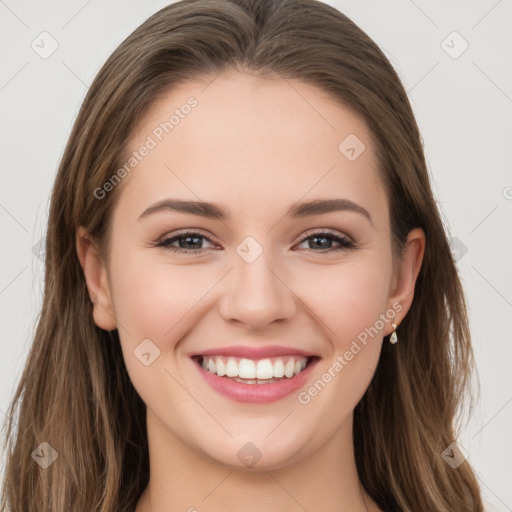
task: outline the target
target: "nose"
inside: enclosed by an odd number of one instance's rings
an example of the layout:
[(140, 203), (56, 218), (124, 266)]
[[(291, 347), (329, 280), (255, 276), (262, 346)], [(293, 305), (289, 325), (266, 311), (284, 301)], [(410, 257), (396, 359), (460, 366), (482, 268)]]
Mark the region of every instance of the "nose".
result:
[(289, 321), (294, 317), (297, 309), (297, 298), (293, 291), (291, 283), (287, 283), (287, 273), (272, 254), (271, 250), (264, 250), (255, 261), (249, 262), (235, 254), (234, 260), (234, 266), (224, 282), (224, 291), (220, 300), (220, 313), (226, 321), (243, 324), (248, 330), (260, 330), (270, 327), (273, 323), (279, 324)]

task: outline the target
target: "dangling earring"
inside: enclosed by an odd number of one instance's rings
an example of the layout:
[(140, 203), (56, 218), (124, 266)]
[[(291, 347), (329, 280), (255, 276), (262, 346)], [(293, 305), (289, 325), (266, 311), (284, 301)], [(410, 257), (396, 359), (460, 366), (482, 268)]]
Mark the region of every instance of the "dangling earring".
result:
[(391, 324), (394, 330), (391, 335), (389, 340), (391, 344), (395, 344), (398, 341), (396, 332), (397, 326), (395, 323), (393, 323)]

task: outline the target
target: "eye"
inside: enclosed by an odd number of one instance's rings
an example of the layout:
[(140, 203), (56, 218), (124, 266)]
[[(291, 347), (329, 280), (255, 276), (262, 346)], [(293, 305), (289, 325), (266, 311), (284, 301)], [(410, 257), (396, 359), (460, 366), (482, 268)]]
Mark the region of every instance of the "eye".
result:
[[(163, 247), (174, 252), (188, 253), (192, 253), (196, 254), (201, 252), (205, 249), (200, 247), (202, 239), (206, 240), (211, 243), (213, 243), (211, 239), (200, 233), (189, 231), (184, 231), (171, 237), (162, 239), (157, 245), (159, 247)], [(178, 241), (178, 246), (171, 245)]]
[[(319, 253), (329, 253), (348, 249), (355, 248), (355, 243), (351, 241), (348, 237), (340, 235), (335, 232), (328, 230), (320, 230), (322, 231), (307, 232), (305, 237), (301, 240), (300, 244), (305, 242), (312, 241), (313, 245), (322, 250), (316, 250), (313, 248), (305, 248), (307, 250)], [(191, 231), (184, 231), (162, 240), (155, 245), (176, 252), (181, 253), (196, 254), (201, 253), (208, 248), (201, 247), (202, 243), (201, 240), (205, 240), (212, 244), (215, 243), (208, 237), (200, 233)], [(339, 247), (335, 248), (330, 247), (333, 241), (339, 244)], [(177, 243), (179, 245), (172, 245)]]
[[(355, 248), (355, 243), (351, 241), (348, 237), (336, 234), (335, 232), (328, 230), (323, 230), (319, 231), (306, 233), (306, 237), (301, 240), (301, 244), (305, 242), (312, 241), (313, 245), (322, 249), (322, 251), (310, 249), (306, 249), (314, 252), (329, 253), (348, 249)], [(340, 246), (334, 249), (328, 245), (332, 245), (332, 241), (337, 242)]]

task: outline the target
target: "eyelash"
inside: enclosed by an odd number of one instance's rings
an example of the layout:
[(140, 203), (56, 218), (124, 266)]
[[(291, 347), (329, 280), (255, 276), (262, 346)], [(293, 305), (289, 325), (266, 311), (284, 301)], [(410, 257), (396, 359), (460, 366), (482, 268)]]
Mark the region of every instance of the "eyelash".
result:
[[(340, 247), (333, 249), (322, 250), (322, 251), (311, 249), (304, 249), (307, 251), (323, 254), (356, 248), (356, 244), (347, 237), (338, 235), (334, 232), (329, 230), (319, 230), (321, 231), (306, 232), (304, 238), (298, 243), (300, 244), (314, 237), (322, 237), (329, 238), (339, 243)], [(208, 249), (189, 250), (171, 246), (170, 244), (183, 238), (190, 237), (204, 238), (204, 239), (213, 244), (215, 242), (205, 235), (191, 231), (184, 231), (176, 234), (171, 237), (163, 239), (157, 243), (157, 246), (179, 253), (185, 253), (197, 255)]]

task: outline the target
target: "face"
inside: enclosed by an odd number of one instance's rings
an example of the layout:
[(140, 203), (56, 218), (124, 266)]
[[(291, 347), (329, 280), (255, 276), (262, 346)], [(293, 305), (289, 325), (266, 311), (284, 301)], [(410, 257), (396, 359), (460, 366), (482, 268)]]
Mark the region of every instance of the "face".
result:
[[(258, 468), (279, 468), (318, 451), (341, 427), (351, 422), (352, 412), (369, 385), (378, 362), (383, 336), (393, 330), (390, 323), (404, 317), (409, 289), (393, 268), (388, 202), (379, 174), (370, 133), (362, 119), (312, 86), (297, 81), (265, 80), (242, 74), (223, 74), (210, 83), (187, 82), (155, 102), (129, 139), (127, 159), (136, 157), (115, 193), (119, 195), (111, 219), (108, 262), (105, 267), (103, 306), (95, 309), (95, 321), (105, 329), (117, 327), (129, 376), (147, 406), (149, 422), (180, 446), (211, 459), (236, 467), (247, 466), (247, 456), (259, 459)], [(201, 201), (215, 206), (198, 206)]]

